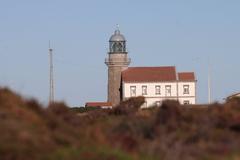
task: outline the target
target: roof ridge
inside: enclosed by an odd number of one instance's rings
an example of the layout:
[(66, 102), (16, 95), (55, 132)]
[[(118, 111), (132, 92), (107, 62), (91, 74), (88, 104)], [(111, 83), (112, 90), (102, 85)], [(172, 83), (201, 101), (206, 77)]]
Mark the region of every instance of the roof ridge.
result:
[(127, 67), (130, 68), (170, 68), (168, 67), (172, 68), (176, 68), (176, 66), (138, 66), (140, 67), (136, 66), (134, 67)]
[(181, 73), (195, 73), (192, 71), (186, 71), (182, 72), (178, 72), (178, 74)]

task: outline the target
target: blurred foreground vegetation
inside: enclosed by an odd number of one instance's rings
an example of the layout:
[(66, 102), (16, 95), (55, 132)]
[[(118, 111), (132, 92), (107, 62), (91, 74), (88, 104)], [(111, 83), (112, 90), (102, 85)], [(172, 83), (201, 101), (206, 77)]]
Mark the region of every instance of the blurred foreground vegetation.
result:
[(124, 160), (149, 160), (161, 159), (168, 160), (179, 160), (177, 159), (192, 160), (198, 159), (211, 160), (215, 159), (220, 160), (226, 159), (229, 160), (236, 160), (240, 159), (240, 99), (233, 99), (223, 104), (213, 104), (209, 106), (181, 106), (175, 101), (165, 101), (161, 107), (154, 107), (150, 109), (139, 110), (139, 108), (144, 102), (144, 97), (139, 97), (130, 99), (122, 103), (112, 110), (90, 109), (70, 109), (63, 103), (56, 103), (44, 108), (35, 100), (27, 100), (5, 88), (0, 88), (0, 160)]

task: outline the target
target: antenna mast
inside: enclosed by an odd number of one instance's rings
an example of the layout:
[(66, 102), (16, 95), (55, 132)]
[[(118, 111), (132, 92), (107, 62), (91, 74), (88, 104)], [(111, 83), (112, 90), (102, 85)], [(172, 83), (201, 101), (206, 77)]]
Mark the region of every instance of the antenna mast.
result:
[(211, 101), (211, 76), (210, 73), (211, 75), (210, 71), (211, 73), (210, 68), (210, 61), (209, 59), (208, 70), (208, 101), (210, 105)]
[(54, 86), (53, 71), (53, 50), (50, 45), (50, 40), (49, 42), (49, 64), (50, 70), (49, 75), (50, 73), (49, 81), (50, 85), (49, 86), (49, 104), (53, 103), (54, 101)]

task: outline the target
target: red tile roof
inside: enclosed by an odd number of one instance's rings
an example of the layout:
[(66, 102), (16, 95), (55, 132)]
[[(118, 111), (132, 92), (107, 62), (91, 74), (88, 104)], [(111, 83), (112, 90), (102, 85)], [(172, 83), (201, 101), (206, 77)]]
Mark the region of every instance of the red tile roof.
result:
[(126, 70), (122, 72), (122, 80), (125, 82), (151, 82), (168, 81), (177, 81), (176, 72), (175, 66), (165, 66), (163, 67), (130, 67)]
[(178, 76), (179, 81), (195, 81), (195, 77), (194, 72), (180, 72), (179, 71)]
[(238, 93), (236, 93), (231, 95), (226, 98), (228, 100), (235, 97), (240, 97), (240, 92)]
[(101, 107), (106, 106), (110, 107), (113, 105), (109, 102), (88, 102), (84, 105), (87, 107)]

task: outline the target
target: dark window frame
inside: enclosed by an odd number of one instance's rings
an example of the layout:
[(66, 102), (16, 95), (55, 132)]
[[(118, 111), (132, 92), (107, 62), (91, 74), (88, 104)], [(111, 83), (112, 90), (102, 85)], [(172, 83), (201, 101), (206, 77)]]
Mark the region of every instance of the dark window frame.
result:
[[(172, 93), (171, 85), (166, 85), (165, 88), (165, 96), (169, 97), (173, 94)], [(169, 90), (169, 94), (168, 92)]]
[[(183, 85), (183, 94), (190, 94), (190, 89), (189, 91), (190, 86), (188, 85)], [(185, 91), (185, 89), (186, 89), (186, 90)]]
[(135, 97), (136, 95), (136, 86), (130, 86), (130, 95), (131, 97)]
[(190, 101), (188, 100), (184, 100), (183, 103), (183, 105), (189, 105), (190, 103)]
[(143, 85), (142, 88), (142, 95), (147, 95), (148, 94), (147, 89), (147, 85)]
[[(155, 95), (161, 95), (161, 86), (159, 85), (155, 85)], [(157, 89), (159, 86), (159, 90)]]

